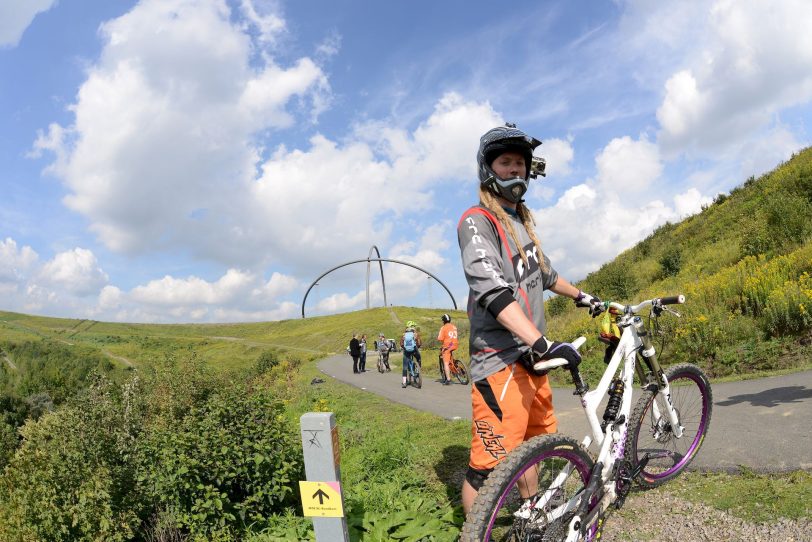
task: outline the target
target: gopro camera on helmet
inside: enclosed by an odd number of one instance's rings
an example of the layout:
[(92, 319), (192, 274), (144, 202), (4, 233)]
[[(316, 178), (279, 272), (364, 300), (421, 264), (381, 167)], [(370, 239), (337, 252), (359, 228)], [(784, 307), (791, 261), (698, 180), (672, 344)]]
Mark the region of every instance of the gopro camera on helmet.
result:
[(546, 161), (543, 157), (539, 157), (533, 156), (532, 158), (530, 172), (530, 178), (536, 179), (538, 176), (546, 177)]

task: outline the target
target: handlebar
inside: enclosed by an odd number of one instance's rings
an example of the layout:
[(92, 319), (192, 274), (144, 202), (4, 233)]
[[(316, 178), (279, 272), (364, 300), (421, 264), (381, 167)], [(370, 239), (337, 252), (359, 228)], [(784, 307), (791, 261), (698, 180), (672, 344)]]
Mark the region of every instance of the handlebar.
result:
[(606, 308), (613, 309), (621, 313), (637, 313), (648, 306), (660, 306), (678, 304), (683, 304), (686, 299), (684, 295), (679, 295), (675, 296), (671, 296), (646, 300), (636, 305), (625, 305), (615, 302), (605, 302), (604, 304)]

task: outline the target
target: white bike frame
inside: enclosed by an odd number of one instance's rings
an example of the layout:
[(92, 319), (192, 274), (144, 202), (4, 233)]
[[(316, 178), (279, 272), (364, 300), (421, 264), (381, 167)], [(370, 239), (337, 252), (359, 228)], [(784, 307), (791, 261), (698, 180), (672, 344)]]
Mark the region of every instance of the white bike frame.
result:
[[(623, 331), (614, 353), (597, 387), (581, 396), (581, 403), (592, 433), (584, 437), (581, 445), (587, 450), (594, 441), (599, 449), (595, 463), (602, 463), (601, 481), (603, 496), (595, 509), (600, 515), (617, 499), (616, 480), (612, 475), (617, 462), (622, 460), (632, 405), (635, 368), (637, 353), (644, 346), (635, 326), (636, 313), (653, 303), (651, 299), (634, 306), (627, 306), (609, 302), (610, 307), (622, 312), (618, 325)], [(624, 420), (619, 424), (615, 421), (609, 422), (603, 430), (598, 415), (598, 409), (619, 369), (624, 386), (621, 405), (616, 420)], [(665, 398), (666, 414), (677, 438), (682, 436), (683, 427), (679, 423), (679, 417), (671, 402), (670, 385), (662, 372), (658, 377), (658, 393)], [(579, 494), (547, 514), (546, 521), (550, 522), (579, 507), (583, 493)], [(582, 519), (577, 514), (571, 521), (567, 542), (576, 542), (580, 536)], [(545, 370), (567, 364), (566, 360), (558, 358), (534, 364), (537, 370)], [(552, 489), (558, 487), (571, 475), (572, 465), (567, 465), (556, 477), (551, 484)], [(531, 508), (542, 509), (556, 492), (548, 490)], [(652, 405), (655, 418), (660, 419), (660, 411), (656, 400)], [(585, 337), (580, 337), (572, 343), (577, 349), (586, 341)], [(653, 346), (650, 351), (643, 352), (647, 357), (654, 354)], [(523, 512), (521, 508), (516, 514), (529, 515), (529, 509)], [(680, 303), (685, 300), (680, 295)]]

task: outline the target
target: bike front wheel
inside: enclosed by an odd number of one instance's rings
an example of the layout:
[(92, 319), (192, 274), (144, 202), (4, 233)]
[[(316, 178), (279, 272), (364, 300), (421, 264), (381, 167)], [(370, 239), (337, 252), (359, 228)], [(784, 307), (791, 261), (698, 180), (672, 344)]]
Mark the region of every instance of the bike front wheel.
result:
[(469, 378), (466, 366), (462, 361), (454, 359), (452, 363), (453, 363), (455, 375), (460, 384), (467, 385), (469, 382)]
[(699, 450), (708, 431), (712, 410), (712, 390), (707, 376), (696, 366), (689, 364), (681, 364), (670, 368), (665, 372), (670, 388), (670, 400), (677, 414), (683, 432), (680, 438), (676, 437), (667, 414), (667, 398), (659, 391), (648, 391), (638, 400), (630, 419), (630, 429), (626, 443), (626, 453), (635, 469), (647, 455), (648, 459), (637, 480), (641, 486), (649, 488), (655, 487), (675, 477), (689, 465)]
[[(530, 439), (513, 450), (490, 474), (479, 492), (462, 530), (461, 542), (490, 541), (566, 540), (569, 524), (582, 497), (593, 465), (593, 459), (574, 439), (556, 435), (542, 435)], [(588, 528), (585, 540), (595, 540), (598, 535), (599, 526)]]

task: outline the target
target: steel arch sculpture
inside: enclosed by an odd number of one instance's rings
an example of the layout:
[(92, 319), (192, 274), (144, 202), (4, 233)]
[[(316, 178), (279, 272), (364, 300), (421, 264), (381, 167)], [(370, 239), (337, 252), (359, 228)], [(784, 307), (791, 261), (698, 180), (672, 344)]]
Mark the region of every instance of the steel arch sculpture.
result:
[(359, 263), (367, 262), (367, 281), (366, 285), (367, 289), (367, 308), (369, 308), (369, 267), (372, 262), (379, 262), (384, 293), (384, 302), (386, 305), (386, 295), (383, 271), (382, 262), (388, 262), (408, 266), (423, 272), (441, 285), (449, 295), (456, 311), (458, 307), (455, 298), (447, 286), (437, 277), (428, 271), (418, 266), (411, 263), (393, 259), (381, 258), (377, 248), (374, 244), (369, 253), (371, 255), (374, 248), (379, 257), (375, 258), (367, 257), (369, 258), (350, 261), (334, 267), (323, 273), (312, 282), (306, 291), (303, 298), (301, 309), (302, 318), (305, 318), (305, 306), (308, 295), (314, 286), (324, 277), (335, 270), (351, 265)]

